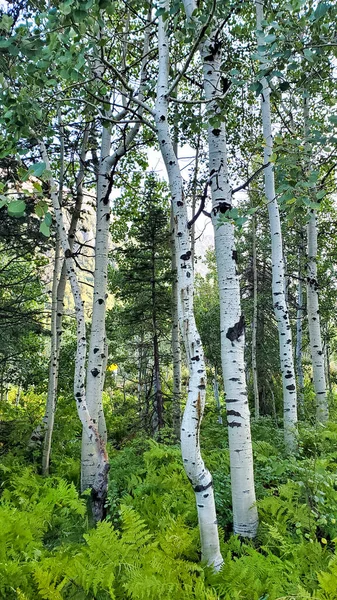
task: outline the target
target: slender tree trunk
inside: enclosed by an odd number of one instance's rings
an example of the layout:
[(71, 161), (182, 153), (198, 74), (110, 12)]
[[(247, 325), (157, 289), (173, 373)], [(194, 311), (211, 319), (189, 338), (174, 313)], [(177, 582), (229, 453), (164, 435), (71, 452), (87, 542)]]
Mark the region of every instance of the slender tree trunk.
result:
[(331, 395), (332, 391), (331, 377), (330, 364), (330, 357), (329, 340), (328, 331), (327, 329), (324, 338), (324, 348), (325, 366), (325, 370), (326, 376), (329, 392)]
[[(221, 123), (217, 129), (208, 124), (209, 165), (211, 182), (212, 206), (212, 220), (214, 228), (215, 246), (219, 286), (221, 331), (221, 347), (222, 367), (226, 400), (230, 455), (234, 532), (245, 537), (255, 537), (257, 531), (258, 519), (255, 498), (253, 459), (250, 426), (250, 418), (245, 375), (244, 352), (244, 317), (241, 310), (239, 278), (236, 267), (237, 252), (235, 247), (234, 228), (231, 223), (220, 224), (220, 216), (232, 207), (232, 192), (229, 182), (225, 124)], [(203, 68), (203, 78), (205, 97), (208, 102), (208, 109), (214, 116), (218, 114), (221, 122), (217, 97), (222, 95), (221, 82), (221, 65), (222, 51), (217, 29), (199, 45)], [(189, 20), (197, 8), (196, 0), (184, 0), (185, 11)]]
[(218, 375), (217, 367), (215, 365), (214, 370), (213, 388), (216, 406), (218, 413), (218, 423), (222, 425), (223, 423), (221, 412), (221, 406), (219, 394)]
[[(59, 363), (62, 331), (63, 331), (62, 325), (64, 309), (64, 300), (67, 277), (67, 272), (65, 260), (60, 259), (60, 263), (58, 267), (62, 264), (61, 272), (59, 276), (56, 294), (56, 307), (52, 301), (51, 344), (51, 353), (52, 362), (50, 363), (47, 398), (45, 414), (43, 421), (43, 425), (39, 424), (32, 434), (30, 441), (30, 448), (35, 443), (41, 441), (41, 437), (44, 436), (44, 446), (42, 462), (42, 472), (48, 475), (53, 430), (54, 424), (54, 416), (50, 418), (51, 406), (54, 414), (56, 407), (58, 383)], [(71, 251), (73, 250), (75, 234), (80, 216), (83, 200), (84, 162), (89, 133), (89, 129), (87, 127), (84, 133), (80, 155), (80, 167), (79, 172), (76, 178), (76, 199), (68, 234), (69, 247)], [(59, 201), (61, 207), (62, 205), (63, 183), (63, 133), (61, 136), (61, 161), (59, 195)], [(53, 338), (55, 333), (56, 339), (54, 345)], [(62, 130), (61, 117), (60, 120), (60, 125)], [(54, 297), (54, 289), (51, 296)], [(52, 322), (55, 317), (55, 323)]]
[[(310, 348), (312, 360), (313, 376), (314, 386), (316, 397), (316, 417), (317, 421), (323, 423), (327, 422), (329, 415), (324, 364), (324, 360), (322, 340), (320, 322), (317, 271), (317, 212), (313, 209), (309, 209), (309, 221), (307, 225), (307, 240), (308, 252), (307, 275), (307, 310)], [(311, 146), (309, 140), (310, 131), (309, 122), (309, 101), (306, 92), (304, 95), (304, 125), (306, 145), (307, 163), (307, 170), (310, 170), (310, 162)]]
[[(139, 120), (128, 132), (116, 151), (111, 155), (112, 136), (110, 127), (102, 127), (102, 136), (99, 165), (97, 175), (96, 224), (95, 253), (94, 286), (91, 333), (89, 345), (86, 390), (88, 408), (95, 424), (100, 420), (101, 424), (101, 430), (106, 430), (102, 400), (102, 378), (104, 374), (104, 362), (106, 358), (106, 333), (105, 329), (108, 265), (110, 214), (111, 214), (110, 193), (113, 182), (113, 173), (120, 159), (126, 154), (138, 132), (140, 125)], [(96, 446), (91, 441), (84, 428), (82, 438), (81, 483), (82, 491), (93, 486), (99, 463)], [(149, 41), (149, 35), (146, 29), (144, 40), (140, 87), (138, 96), (139, 100), (143, 100), (143, 92), (146, 81), (146, 70)], [(112, 116), (109, 110), (106, 115), (108, 119)], [(140, 119), (142, 114), (142, 108), (138, 112)], [(98, 65), (97, 70), (102, 68)]]
[[(106, 345), (105, 325), (107, 290), (107, 283), (110, 217), (109, 179), (110, 167), (109, 162), (111, 147), (111, 130), (103, 127), (99, 167), (97, 185), (95, 256), (93, 304), (91, 323), (91, 333), (89, 347), (86, 386), (86, 392), (88, 409), (95, 424), (98, 424), (98, 415), (102, 408), (102, 382), (104, 361), (106, 357), (105, 353)], [(93, 487), (98, 462), (97, 447), (92, 441), (91, 437), (87, 435), (87, 430), (83, 428), (82, 441), (81, 466), (81, 491)]]
[(257, 268), (256, 239), (256, 218), (253, 214), (252, 221), (252, 259), (253, 277), (253, 307), (252, 330), (252, 363), (253, 385), (254, 402), (255, 412), (255, 418), (259, 418), (260, 414), (259, 399), (258, 381), (257, 362), (257, 328), (258, 306), (258, 291)]
[[(201, 540), (202, 558), (215, 569), (219, 569), (223, 561), (220, 551), (212, 479), (202, 460), (199, 441), (200, 426), (204, 409), (206, 385), (206, 373), (202, 343), (196, 327), (193, 306), (193, 284), (194, 276), (189, 239), (187, 209), (183, 191), (182, 180), (177, 158), (175, 154), (168, 124), (169, 43), (167, 33), (167, 23), (160, 14), (158, 29), (159, 61), (157, 95), (155, 109), (155, 117), (158, 135), (158, 141), (168, 174), (173, 209), (176, 245), (178, 282), (179, 312), (180, 329), (184, 340), (189, 372), (188, 396), (181, 427), (181, 444), (184, 468), (195, 492)], [(162, 0), (159, 7), (168, 12), (169, 6), (168, 0)]]
[(178, 303), (177, 267), (174, 233), (173, 209), (171, 206), (171, 263), (173, 276), (172, 285), (172, 320), (171, 343), (173, 367), (173, 394), (172, 398), (173, 406), (172, 415), (173, 429), (176, 439), (180, 441), (181, 415), (181, 354), (179, 334)]
[[(273, 153), (273, 143), (271, 123), (270, 89), (266, 77), (261, 77), (260, 81), (262, 86), (261, 99), (263, 134), (265, 146), (264, 153), (264, 163), (268, 166), (264, 169), (265, 185), (265, 192), (268, 208), (271, 237), (272, 269), (272, 285), (273, 305), (278, 327), (281, 369), (282, 374), (283, 392), (284, 435), (286, 448), (291, 452), (297, 448), (297, 410), (296, 381), (293, 355), (291, 327), (285, 293), (285, 273), (283, 255), (283, 247), (280, 214), (275, 192), (274, 168), (270, 161)], [(265, 45), (263, 31), (263, 2), (256, 0), (257, 30), (257, 37), (258, 47), (261, 58), (261, 65), (266, 69), (266, 62)]]
[(49, 474), (49, 469), (51, 448), (52, 436), (53, 431), (56, 405), (57, 386), (58, 374), (58, 351), (57, 330), (56, 326), (57, 318), (57, 291), (59, 279), (60, 265), (60, 245), (58, 235), (56, 238), (54, 264), (51, 303), (51, 341), (50, 356), (49, 371), (48, 390), (46, 406), (46, 410), (43, 422), (43, 428), (45, 432), (42, 457), (42, 474), (45, 476)]
[[(107, 476), (109, 468), (108, 458), (104, 442), (100, 436), (96, 423), (90, 414), (86, 400), (85, 385), (86, 339), (84, 304), (75, 270), (75, 263), (70, 248), (65, 226), (56, 183), (50, 173), (48, 178), (58, 233), (67, 268), (67, 274), (71, 287), (75, 305), (77, 332), (77, 346), (75, 360), (74, 393), (79, 417), (88, 437), (95, 445), (95, 450), (98, 457), (98, 462), (95, 479), (92, 486), (92, 508), (94, 520), (99, 521), (104, 517), (104, 507), (107, 489)], [(43, 142), (39, 141), (40, 150), (48, 171), (51, 173), (51, 167), (46, 148)]]
[(156, 282), (156, 258), (155, 256), (154, 241), (152, 247), (151, 265), (152, 269), (151, 286), (152, 318), (153, 366), (154, 392), (154, 408), (153, 429), (154, 433), (158, 433), (164, 424), (163, 413), (163, 398), (161, 382), (160, 365), (159, 342), (158, 337), (157, 314), (156, 309), (157, 305)]
[(298, 391), (298, 405), (300, 413), (303, 417), (304, 413), (304, 379), (302, 359), (303, 331), (302, 332), (303, 314), (303, 301), (302, 280), (301, 257), (302, 248), (299, 249), (298, 268), (297, 302), (297, 310), (296, 333), (296, 365), (297, 369)]

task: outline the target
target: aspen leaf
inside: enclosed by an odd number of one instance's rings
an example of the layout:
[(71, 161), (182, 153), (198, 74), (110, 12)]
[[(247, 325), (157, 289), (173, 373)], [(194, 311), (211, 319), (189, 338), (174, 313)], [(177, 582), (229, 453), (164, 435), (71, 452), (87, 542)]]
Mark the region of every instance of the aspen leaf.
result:
[(39, 231), (46, 237), (49, 237), (50, 235), (50, 229), (48, 225), (47, 225), (44, 220), (40, 225)]
[(26, 204), (24, 201), (20, 200), (16, 200), (9, 203), (8, 208), (8, 212), (9, 216), (15, 217), (18, 218), (22, 217), (26, 208)]

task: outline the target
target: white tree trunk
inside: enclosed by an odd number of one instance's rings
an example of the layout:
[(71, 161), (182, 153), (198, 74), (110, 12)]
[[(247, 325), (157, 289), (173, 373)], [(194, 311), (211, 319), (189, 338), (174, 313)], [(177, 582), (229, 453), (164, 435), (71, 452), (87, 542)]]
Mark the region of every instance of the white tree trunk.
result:
[(303, 418), (304, 412), (304, 379), (302, 359), (303, 331), (302, 327), (303, 317), (303, 301), (302, 280), (301, 257), (301, 248), (299, 251), (299, 257), (297, 295), (297, 304), (296, 327), (296, 362), (298, 385), (298, 407)]
[[(60, 245), (57, 235), (53, 281), (52, 296), (51, 333), (51, 358), (49, 370), (48, 390), (45, 415), (43, 420), (44, 424), (44, 444), (42, 460), (42, 473), (46, 475), (49, 471), (49, 466), (51, 449), (51, 445), (54, 423), (54, 417), (56, 406), (58, 382), (59, 364), (62, 330), (62, 325), (64, 306), (64, 298), (67, 278), (66, 263), (63, 259), (60, 275), (59, 271), (61, 263), (60, 254)], [(80, 167), (79, 172), (76, 178), (76, 200), (74, 210), (72, 214), (70, 226), (68, 235), (69, 247), (71, 251), (73, 250), (74, 240), (83, 200), (84, 162), (89, 133), (89, 129), (86, 128), (83, 138), (82, 146), (80, 154)], [(59, 196), (59, 203), (62, 203), (63, 184), (63, 158), (64, 154), (63, 141), (63, 131), (61, 137), (61, 162)]]
[[(283, 255), (283, 246), (279, 208), (275, 193), (274, 169), (272, 163), (264, 169), (265, 183), (265, 193), (267, 201), (271, 236), (272, 272), (272, 285), (273, 305), (278, 327), (280, 356), (283, 390), (284, 436), (286, 448), (291, 452), (295, 450), (297, 445), (297, 406), (296, 383), (293, 354), (291, 328), (285, 294), (285, 273)], [(270, 163), (273, 152), (273, 143), (271, 123), (270, 88), (265, 77), (261, 77), (260, 81), (262, 86), (261, 99), (263, 134), (265, 146), (264, 151), (264, 164)], [(263, 19), (263, 2), (256, 0), (257, 30), (257, 42), (263, 68), (266, 69), (265, 46), (262, 23)]]
[[(188, 396), (182, 422), (181, 435), (181, 444), (184, 468), (195, 492), (201, 541), (202, 558), (215, 569), (219, 569), (223, 562), (220, 550), (212, 478), (201, 457), (199, 438), (200, 426), (204, 409), (206, 385), (206, 374), (203, 350), (200, 337), (196, 327), (193, 306), (193, 283), (194, 277), (189, 239), (187, 209), (183, 192), (182, 181), (179, 165), (175, 154), (168, 124), (168, 107), (169, 43), (166, 29), (168, 21), (164, 22), (160, 15), (158, 28), (159, 66), (155, 117), (157, 128), (158, 140), (167, 171), (171, 193), (176, 243), (180, 329), (184, 340), (189, 372)], [(168, 12), (169, 5), (168, 0), (163, 0), (159, 5)]]
[(54, 423), (56, 403), (58, 372), (58, 363), (59, 355), (58, 350), (57, 327), (57, 291), (58, 287), (61, 261), (60, 258), (60, 244), (57, 234), (56, 238), (51, 298), (51, 341), (49, 371), (48, 388), (45, 416), (43, 420), (44, 440), (42, 458), (42, 475), (47, 476), (49, 473), (51, 446)]
[(180, 441), (181, 417), (181, 354), (179, 334), (178, 301), (177, 270), (177, 265), (175, 244), (173, 212), (171, 207), (171, 263), (173, 275), (172, 290), (172, 320), (171, 341), (173, 372), (173, 386), (172, 403), (173, 401), (172, 414), (173, 430), (176, 438)]
[(252, 221), (252, 258), (253, 280), (253, 307), (252, 330), (252, 363), (253, 385), (254, 402), (255, 412), (255, 418), (259, 418), (260, 414), (259, 403), (258, 376), (257, 369), (257, 317), (258, 313), (257, 311), (258, 307), (257, 270), (256, 240), (256, 218), (253, 214)]
[[(317, 421), (323, 423), (327, 422), (329, 417), (323, 349), (320, 322), (317, 271), (317, 215), (315, 209), (309, 209), (309, 215), (310, 219), (307, 225), (307, 244), (308, 248), (307, 279), (307, 310), (310, 348), (312, 360), (313, 376), (314, 386), (316, 397), (316, 417)], [(304, 130), (306, 143), (307, 165), (307, 171), (310, 171), (310, 160), (311, 146), (308, 140), (310, 134), (309, 121), (309, 100), (306, 93), (304, 96)]]
[[(103, 127), (102, 134), (100, 161), (97, 182), (95, 255), (93, 305), (91, 323), (91, 331), (89, 347), (87, 371), (86, 390), (88, 409), (95, 424), (98, 424), (98, 414), (102, 412), (102, 382), (106, 343), (105, 328), (107, 289), (108, 255), (109, 247), (110, 208), (109, 180), (110, 166), (109, 162), (111, 147), (111, 136), (110, 129)], [(83, 429), (82, 440), (81, 467), (81, 487), (82, 491), (88, 488), (92, 488), (99, 458), (96, 445), (92, 443), (91, 439), (87, 434), (86, 429)]]
[(81, 296), (81, 292), (75, 270), (75, 265), (69, 243), (62, 212), (59, 201), (57, 186), (51, 174), (51, 167), (47, 151), (43, 142), (38, 141), (43, 159), (50, 174), (48, 178), (57, 227), (57, 231), (65, 258), (68, 278), (70, 283), (75, 306), (77, 330), (77, 344), (75, 360), (74, 391), (78, 414), (86, 434), (95, 446), (95, 450), (98, 457), (98, 462), (95, 479), (92, 486), (93, 493), (92, 500), (93, 517), (97, 521), (103, 517), (104, 505), (107, 488), (107, 476), (109, 468), (108, 458), (104, 442), (100, 437), (97, 426), (89, 411), (86, 399), (85, 384), (86, 344), (86, 337), (84, 307), (84, 303)]
[[(222, 368), (225, 388), (229, 440), (234, 533), (246, 537), (255, 537), (258, 523), (255, 493), (252, 448), (250, 426), (250, 418), (245, 375), (244, 352), (244, 317), (241, 310), (239, 278), (236, 267), (237, 252), (235, 247), (234, 228), (232, 222), (219, 226), (219, 217), (232, 207), (232, 191), (229, 183), (225, 125), (222, 122), (218, 129), (208, 124), (209, 165), (211, 181), (212, 207), (212, 220), (214, 228), (216, 258), (218, 275), (220, 303), (221, 345)], [(214, 115), (218, 114), (217, 97), (221, 95), (221, 47), (216, 30), (200, 44), (200, 52), (202, 60), (205, 97), (208, 102), (208, 109)], [(185, 11), (189, 20), (197, 6), (195, 0), (184, 0)]]

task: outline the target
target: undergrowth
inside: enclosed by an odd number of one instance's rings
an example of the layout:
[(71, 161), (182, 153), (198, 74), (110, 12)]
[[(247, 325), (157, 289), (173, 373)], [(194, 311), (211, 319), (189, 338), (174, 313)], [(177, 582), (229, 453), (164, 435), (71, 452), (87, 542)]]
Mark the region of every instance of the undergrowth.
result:
[[(298, 455), (291, 457), (286, 455), (281, 436), (269, 418), (253, 423), (255, 471), (260, 523), (257, 538), (253, 541), (238, 539), (231, 531), (230, 467), (225, 428), (218, 424), (212, 410), (206, 414), (202, 443), (206, 462), (213, 474), (224, 565), (220, 573), (215, 573), (200, 562), (200, 545), (194, 495), (183, 469), (179, 447), (154, 441), (139, 436), (125, 442), (119, 450), (110, 447), (110, 480), (107, 504), (107, 519), (95, 528), (89, 528), (85, 500), (79, 496), (76, 486), (78, 482), (77, 461), (79, 442), (77, 425), (67, 418), (67, 406), (65, 401), (61, 423), (72, 436), (65, 445), (60, 431), (56, 431), (51, 477), (43, 478), (38, 474), (38, 460), (31, 455), (31, 464), (27, 467), (26, 441), (11, 448), (8, 443), (2, 448), (0, 515), (0, 597), (9, 600), (109, 600), (200, 600), (337, 600), (337, 556), (335, 552), (337, 537), (337, 480), (336, 457), (337, 427), (333, 422), (319, 429), (306, 424), (301, 426)], [(31, 413), (29, 424), (24, 424), (20, 412), (19, 431), (28, 431), (34, 420)]]

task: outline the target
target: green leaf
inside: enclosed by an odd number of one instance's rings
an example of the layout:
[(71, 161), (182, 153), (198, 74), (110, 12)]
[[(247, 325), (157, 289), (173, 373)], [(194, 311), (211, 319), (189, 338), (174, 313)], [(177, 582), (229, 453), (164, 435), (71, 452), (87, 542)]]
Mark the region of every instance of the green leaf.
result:
[(26, 204), (24, 201), (20, 200), (16, 200), (11, 202), (10, 202), (8, 206), (8, 215), (14, 217), (19, 218), (23, 216), (26, 208)]
[(337, 124), (337, 115), (333, 115), (329, 116), (329, 121), (334, 124)]
[(39, 230), (45, 237), (49, 237), (50, 235), (50, 229), (48, 225), (47, 225), (44, 220), (43, 222), (41, 222)]
[(330, 7), (330, 4), (320, 1), (313, 15), (313, 20), (316, 21), (323, 17), (326, 14)]
[(265, 36), (264, 40), (266, 44), (268, 44), (274, 42), (276, 39), (276, 35), (274, 34), (270, 34), (266, 36)]
[(52, 223), (52, 217), (50, 213), (48, 211), (45, 215), (44, 221), (49, 228)]
[(303, 54), (304, 52), (304, 55), (307, 59), (310, 62), (314, 62), (314, 55), (312, 51), (308, 49), (304, 49)]
[(285, 81), (284, 82), (280, 82), (279, 86), (281, 90), (281, 91), (285, 91), (290, 88), (290, 83)]
[(47, 205), (46, 201), (42, 200), (38, 202), (35, 207), (35, 213), (38, 217), (42, 218), (45, 216), (48, 209), (48, 205)]
[(29, 170), (30, 174), (35, 175), (33, 176), (39, 177), (43, 174), (46, 169), (46, 163), (44, 162), (39, 162), (41, 163), (36, 163), (29, 168)]

